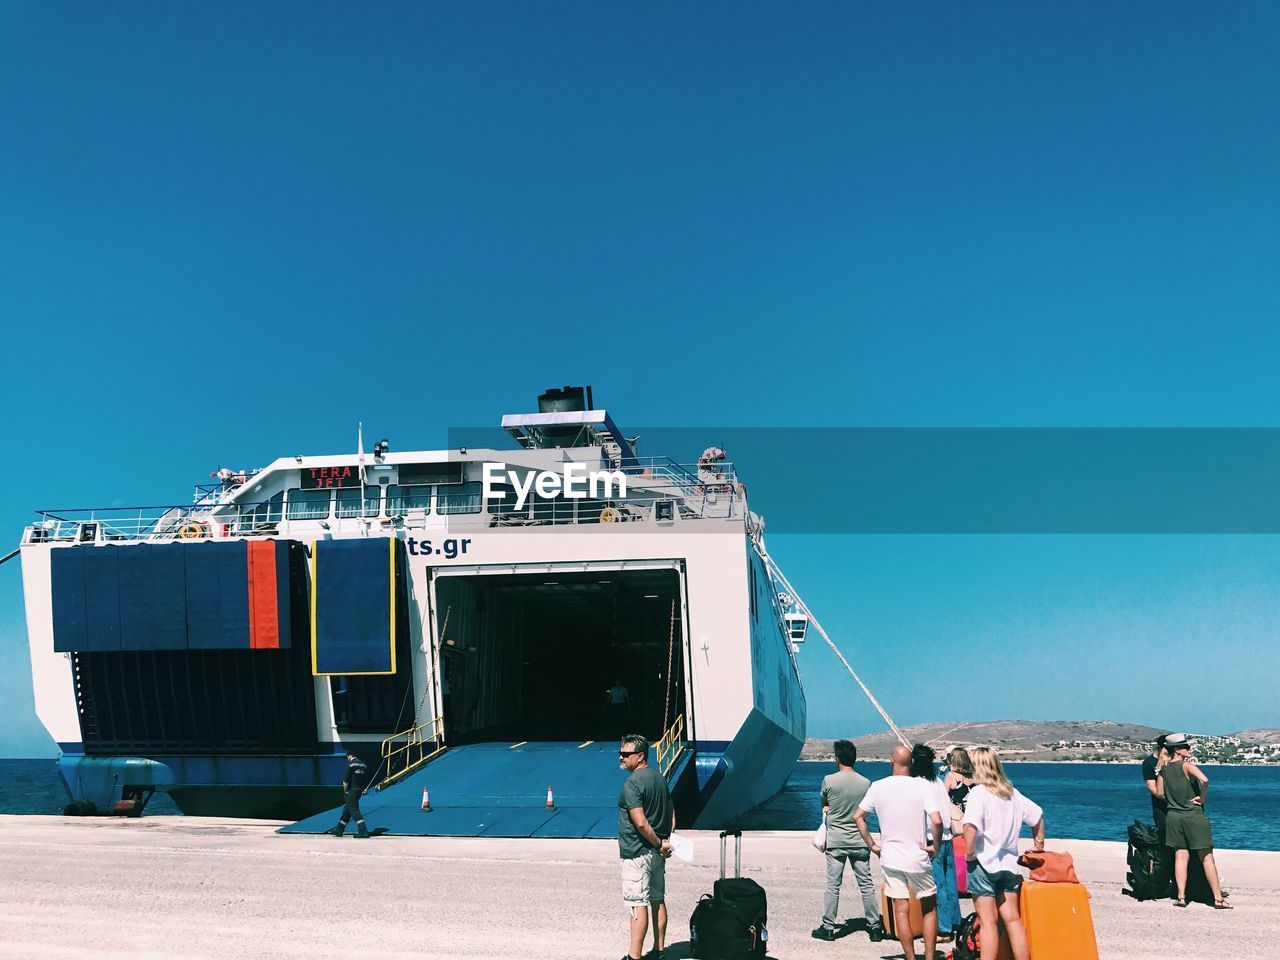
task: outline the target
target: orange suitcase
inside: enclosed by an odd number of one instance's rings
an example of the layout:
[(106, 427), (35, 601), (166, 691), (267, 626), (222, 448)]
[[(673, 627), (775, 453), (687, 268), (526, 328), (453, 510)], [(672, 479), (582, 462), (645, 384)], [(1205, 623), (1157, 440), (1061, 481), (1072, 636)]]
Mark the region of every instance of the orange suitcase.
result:
[[(919, 902), (915, 895), (914, 891), (909, 891), (909, 920), (913, 938), (923, 937), (923, 919)], [(882, 885), (882, 923), (889, 939), (894, 940), (898, 939), (892, 902), (886, 895)]]
[(1068, 883), (1040, 883), (1026, 880), (1022, 886), (1020, 897), (1020, 911), (1028, 942), (1031, 960), (1098, 960), (1098, 953), (1087, 888), (1082, 884)]

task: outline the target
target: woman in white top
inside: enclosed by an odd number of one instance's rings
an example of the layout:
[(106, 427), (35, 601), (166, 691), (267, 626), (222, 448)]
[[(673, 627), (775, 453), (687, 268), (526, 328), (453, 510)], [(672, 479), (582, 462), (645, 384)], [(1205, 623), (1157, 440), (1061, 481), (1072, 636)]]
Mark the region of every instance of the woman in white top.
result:
[[(976, 747), (970, 751), (975, 785), (967, 795), (963, 822), (968, 860), (968, 887), (980, 920), (980, 947), (983, 960), (994, 960), (998, 956), (1001, 936), (1006, 937), (1015, 960), (1029, 960), (1030, 956), (1026, 937), (1020, 916), (1018, 895), (1022, 882), (1017, 863), (1019, 835), (1024, 824), (1033, 827), (1033, 850), (1043, 850), (1045, 833), (1042, 809), (1015, 790), (1006, 775), (995, 751), (985, 747)], [(1002, 919), (1004, 926), (1002, 933), (998, 921)]]

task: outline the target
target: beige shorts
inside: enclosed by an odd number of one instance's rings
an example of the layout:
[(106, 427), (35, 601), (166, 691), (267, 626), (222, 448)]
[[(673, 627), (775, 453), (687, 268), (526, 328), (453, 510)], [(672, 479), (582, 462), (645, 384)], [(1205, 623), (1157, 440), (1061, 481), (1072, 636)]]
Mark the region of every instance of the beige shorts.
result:
[(912, 891), (918, 899), (936, 896), (937, 890), (936, 882), (931, 871), (911, 872), (882, 867), (886, 896), (891, 899), (908, 899)]
[(665, 901), (665, 859), (656, 851), (650, 851), (638, 857), (621, 860), (621, 875), (624, 904), (630, 908)]

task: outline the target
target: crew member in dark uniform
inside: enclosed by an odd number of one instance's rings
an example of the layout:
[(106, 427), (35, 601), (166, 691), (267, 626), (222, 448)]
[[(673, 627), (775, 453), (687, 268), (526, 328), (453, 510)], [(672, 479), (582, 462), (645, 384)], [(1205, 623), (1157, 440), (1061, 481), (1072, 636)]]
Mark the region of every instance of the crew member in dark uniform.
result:
[(357, 838), (368, 838), (370, 835), (359, 806), (359, 800), (363, 793), (368, 777), (367, 765), (353, 753), (348, 752), (347, 757), (348, 762), (342, 785), (345, 807), (338, 824), (328, 832), (337, 837), (342, 837), (349, 821), (354, 818), (358, 829)]

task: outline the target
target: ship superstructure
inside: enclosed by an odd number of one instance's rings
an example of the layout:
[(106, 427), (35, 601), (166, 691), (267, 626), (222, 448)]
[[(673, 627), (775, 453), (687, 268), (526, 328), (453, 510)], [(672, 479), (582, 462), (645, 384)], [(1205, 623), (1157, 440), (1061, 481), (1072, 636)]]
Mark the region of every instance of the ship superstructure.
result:
[[(364, 756), (387, 795), (418, 811), (418, 783), (429, 770), (438, 811), (405, 832), (582, 835), (605, 833), (620, 774), (609, 752), (621, 732), (641, 732), (655, 741), (655, 761), (672, 785), (683, 824), (719, 827), (778, 792), (805, 740), (805, 702), (796, 659), (797, 613), (775, 584), (762, 543), (763, 522), (750, 511), (733, 465), (712, 447), (693, 465), (639, 455), (605, 409), (593, 409), (589, 387), (543, 393), (538, 412), (502, 418), (517, 448), (392, 452), (384, 441), (352, 455), (284, 457), (253, 473), (222, 472), (188, 506), (139, 510), (45, 511), (24, 534), (21, 553), (37, 715), (62, 749), (61, 770), (71, 798), (109, 809), (123, 800), (139, 809), (150, 789), (166, 789), (186, 813), (296, 819), (332, 807), (348, 748)], [(543, 802), (544, 781), (558, 780), (558, 803)]]

